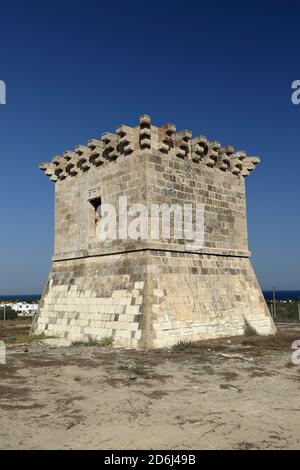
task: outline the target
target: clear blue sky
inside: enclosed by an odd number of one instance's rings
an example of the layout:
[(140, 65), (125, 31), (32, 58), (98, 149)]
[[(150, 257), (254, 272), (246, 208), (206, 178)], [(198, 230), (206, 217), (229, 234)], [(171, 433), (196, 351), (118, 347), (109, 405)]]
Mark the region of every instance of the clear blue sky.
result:
[(1, 203), (0, 216), (0, 294), (40, 293), (48, 274), (53, 247), (53, 185), (38, 169), (38, 164), (105, 131), (113, 131), (119, 123), (136, 125), (139, 114), (148, 113), (157, 126), (171, 121), (179, 128), (185, 128), (262, 157), (262, 165), (247, 179), (249, 236), (255, 269), (263, 288), (300, 289), (300, 258), (299, 254), (300, 224), (299, 214), (300, 178), (300, 107), (291, 103), (291, 82), (300, 78), (300, 3), (295, 1), (155, 1), (148, 2), (136, 1), (25, 1), (5, 0), (1, 2), (0, 21), (0, 79), (7, 83), (7, 104), (0, 106)]

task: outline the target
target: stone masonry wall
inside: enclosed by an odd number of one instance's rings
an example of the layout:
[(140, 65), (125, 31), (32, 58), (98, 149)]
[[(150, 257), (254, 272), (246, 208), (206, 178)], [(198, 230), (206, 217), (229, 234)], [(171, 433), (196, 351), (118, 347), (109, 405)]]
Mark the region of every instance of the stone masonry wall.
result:
[(255, 329), (259, 335), (268, 335), (276, 331), (249, 260), (245, 258), (170, 252), (154, 251), (148, 260), (149, 264), (147, 290), (147, 315), (150, 331), (141, 338), (147, 341), (143, 344), (147, 347), (157, 347), (170, 346), (181, 340), (188, 339), (194, 341), (204, 339), (239, 335), (243, 335), (247, 323)]
[[(192, 138), (191, 131), (176, 132), (175, 126), (168, 124), (160, 128), (151, 125), (149, 116), (141, 116), (139, 127), (118, 126), (116, 134), (105, 133), (100, 140), (91, 139), (86, 146), (80, 146), (40, 166), (55, 184), (55, 250), (52, 267), (33, 327), (34, 331), (63, 337), (70, 341), (75, 340), (113, 336), (115, 346), (142, 348), (170, 346), (182, 339), (196, 340), (243, 334), (247, 322), (260, 334), (274, 334), (275, 328), (249, 260), (246, 212), (245, 179), (260, 160), (256, 157), (250, 157), (243, 151), (235, 151), (231, 146), (223, 147), (216, 141), (209, 141), (203, 136)], [(95, 198), (101, 198), (101, 204), (110, 203), (118, 210), (119, 199), (122, 195), (127, 197), (129, 207), (134, 203), (144, 204), (150, 212), (152, 204), (204, 205), (204, 245), (195, 250), (172, 233), (168, 239), (141, 238), (134, 240), (128, 238), (102, 241), (96, 236), (98, 221), (94, 206)], [(117, 212), (117, 236), (119, 225), (119, 217)]]
[[(58, 260), (146, 248), (157, 248), (184, 251), (183, 240), (170, 239), (166, 240), (100, 240), (96, 237), (94, 208), (89, 200), (91, 194), (100, 195), (103, 204), (110, 203), (118, 210), (119, 196), (126, 195), (129, 207), (136, 202), (148, 206), (150, 216), (151, 204), (193, 204), (194, 209), (197, 203), (204, 205), (205, 231), (203, 253), (213, 253), (248, 256), (247, 226), (245, 200), (245, 187), (244, 178), (209, 168), (197, 167), (191, 162), (173, 158), (168, 155), (160, 155), (156, 152), (146, 152), (112, 162), (110, 166), (99, 168), (95, 167), (75, 178), (64, 179), (55, 184), (55, 259)], [(117, 219), (117, 234), (119, 226)]]
[(260, 335), (269, 334), (275, 330), (248, 258), (230, 257), (147, 250), (142, 252), (120, 254), (54, 263), (42, 302), (36, 331), (50, 335), (61, 336), (69, 340), (100, 339), (106, 336), (113, 336), (115, 345), (135, 348), (142, 347), (148, 348), (170, 346), (180, 340), (186, 339), (195, 340), (228, 336), (242, 335), (247, 321)]
[(40, 306), (38, 321), (35, 327), (36, 332), (43, 332), (47, 335), (60, 336), (71, 341), (89, 338), (99, 339), (108, 336), (113, 336), (116, 345), (136, 348), (141, 337), (140, 319), (145, 298), (145, 285), (147, 266), (146, 253), (139, 253), (138, 260), (135, 254), (129, 253), (58, 262), (54, 262)]

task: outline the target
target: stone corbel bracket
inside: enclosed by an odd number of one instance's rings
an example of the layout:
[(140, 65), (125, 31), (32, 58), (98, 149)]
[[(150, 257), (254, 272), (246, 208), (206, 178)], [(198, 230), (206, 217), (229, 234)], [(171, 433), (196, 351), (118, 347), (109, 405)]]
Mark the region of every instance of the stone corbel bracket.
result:
[(90, 139), (87, 144), (90, 150), (90, 154), (89, 157), (91, 164), (94, 164), (95, 166), (99, 166), (105, 163), (105, 159), (103, 155), (104, 145), (103, 141), (101, 140), (94, 139)]
[(246, 151), (235, 151), (232, 146), (222, 146), (218, 140), (209, 141), (205, 136), (192, 137), (192, 132), (188, 130), (177, 131), (174, 124), (166, 124), (159, 128), (151, 124), (151, 118), (147, 115), (141, 115), (138, 127), (130, 127), (126, 125), (118, 126), (115, 134), (107, 132), (103, 133), (100, 140), (96, 139), (89, 140), (86, 146), (80, 144), (72, 151), (67, 151), (60, 155), (55, 156), (50, 163), (40, 163), (40, 169), (54, 182), (75, 176), (80, 172), (87, 172), (90, 168), (109, 164), (119, 158), (129, 158), (133, 155), (146, 151), (155, 151), (161, 153), (162, 157), (168, 155), (183, 160), (187, 160), (194, 164), (224, 172), (228, 172), (240, 177), (247, 177), (260, 161), (258, 157), (247, 156)]
[(245, 177), (249, 175), (256, 167), (260, 162), (260, 158), (255, 156), (248, 156), (244, 158), (241, 173), (241, 175)]

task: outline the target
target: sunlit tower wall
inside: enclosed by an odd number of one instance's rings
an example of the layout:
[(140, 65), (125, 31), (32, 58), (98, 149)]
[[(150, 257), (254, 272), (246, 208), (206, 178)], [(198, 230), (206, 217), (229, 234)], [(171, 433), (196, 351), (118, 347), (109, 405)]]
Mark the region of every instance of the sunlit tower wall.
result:
[[(64, 338), (70, 341), (113, 337), (115, 346), (138, 348), (156, 348), (170, 346), (181, 340), (196, 340), (242, 335), (249, 326), (261, 335), (275, 334), (275, 327), (249, 259), (246, 210), (245, 179), (261, 160), (229, 146), (223, 146), (217, 141), (210, 141), (204, 136), (193, 137), (189, 130), (178, 131), (172, 123), (159, 127), (152, 125), (149, 116), (143, 114), (137, 127), (119, 126), (114, 134), (105, 132), (99, 139), (92, 139), (84, 146), (80, 145), (39, 166), (55, 185), (55, 250), (51, 269), (33, 327), (34, 331)], [(101, 207), (109, 203), (116, 208), (116, 231), (118, 235), (121, 222), (120, 197), (127, 198), (128, 207), (139, 202), (151, 211), (152, 204), (201, 205), (204, 212), (204, 234), (202, 246), (195, 246), (173, 236), (158, 239), (121, 237), (103, 240), (99, 238), (97, 229), (101, 219)]]

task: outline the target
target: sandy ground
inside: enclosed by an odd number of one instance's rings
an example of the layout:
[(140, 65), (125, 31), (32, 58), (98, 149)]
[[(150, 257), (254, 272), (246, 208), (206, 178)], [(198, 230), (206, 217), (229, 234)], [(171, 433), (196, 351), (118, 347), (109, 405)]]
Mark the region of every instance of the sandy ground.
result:
[(290, 363), (291, 352), (290, 347), (293, 339), (300, 339), (300, 327), (281, 324), (278, 338), (262, 338), (254, 337), (199, 343), (194, 348), (176, 352), (166, 349), (147, 352), (141, 352), (93, 346), (53, 347), (48, 344), (34, 343), (27, 345), (8, 346), (7, 365), (0, 365), (0, 398), (1, 449), (265, 449), (300, 449), (300, 367)]

